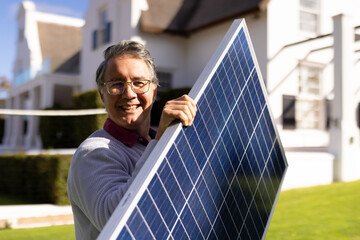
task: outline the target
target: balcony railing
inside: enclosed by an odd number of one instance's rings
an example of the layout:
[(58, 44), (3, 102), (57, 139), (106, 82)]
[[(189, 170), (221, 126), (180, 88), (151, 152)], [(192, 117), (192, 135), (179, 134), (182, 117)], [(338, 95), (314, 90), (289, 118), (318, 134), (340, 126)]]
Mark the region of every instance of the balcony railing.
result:
[(32, 80), (33, 79), (34, 79), (40, 75), (50, 73), (51, 71), (51, 60), (52, 59), (48, 58), (44, 60), (41, 65), (38, 69), (33, 67), (34, 68), (29, 68), (26, 70), (18, 74), (14, 77), (13, 86), (15, 88)]

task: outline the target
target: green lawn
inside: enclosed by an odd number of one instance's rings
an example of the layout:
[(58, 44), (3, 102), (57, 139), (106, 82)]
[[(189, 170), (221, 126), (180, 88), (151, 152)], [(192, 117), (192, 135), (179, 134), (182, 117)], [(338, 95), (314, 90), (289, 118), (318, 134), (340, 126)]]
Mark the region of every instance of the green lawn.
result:
[(44, 227), (40, 228), (20, 229), (10, 229), (0, 230), (0, 240), (75, 240), (75, 233), (73, 225), (66, 225), (62, 226)]
[[(281, 192), (266, 238), (266, 240), (276, 240), (289, 239), (293, 240), (302, 239), (351, 240), (360, 240), (360, 181), (346, 183), (339, 183), (323, 186), (292, 190)], [(73, 225), (28, 229), (4, 230), (0, 230), (0, 240), (11, 240), (15, 239), (30, 240), (34, 239), (39, 240), (65, 240), (75, 239)]]
[(266, 240), (297, 239), (307, 239), (346, 240), (360, 240), (360, 181), (345, 183), (337, 183), (329, 185), (300, 189), (292, 190), (281, 192), (276, 208), (267, 233)]

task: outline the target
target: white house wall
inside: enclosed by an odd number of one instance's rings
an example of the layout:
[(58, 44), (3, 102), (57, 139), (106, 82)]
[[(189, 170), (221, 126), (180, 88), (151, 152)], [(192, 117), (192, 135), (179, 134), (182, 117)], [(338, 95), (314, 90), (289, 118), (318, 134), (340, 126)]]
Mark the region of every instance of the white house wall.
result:
[(329, 184), (333, 182), (333, 155), (329, 153), (320, 151), (287, 151), (286, 154), (288, 162), (288, 167), (282, 187), (282, 190), (286, 190), (296, 188), (304, 187), (308, 187), (316, 185), (320, 185)]
[(354, 21), (359, 23), (360, 21), (360, 1), (358, 0), (341, 0), (336, 1), (322, 0), (321, 9), (322, 16), (321, 21), (321, 29), (322, 29), (321, 33), (325, 34), (333, 31), (333, 28), (332, 17), (337, 15), (340, 14), (345, 13), (350, 16), (354, 18)]
[[(273, 59), (283, 46), (297, 41), (304, 38), (300, 38), (296, 27), (298, 26), (298, 17), (296, 17), (298, 14), (298, 1), (294, 0), (287, 1), (281, 0), (270, 0), (267, 9), (267, 53), (269, 60)], [(268, 75), (272, 75), (269, 72)]]
[(142, 42), (146, 45), (154, 59), (158, 71), (169, 72), (173, 74), (173, 88), (187, 87), (191, 81), (187, 76), (185, 71), (186, 67), (185, 58), (186, 60), (186, 43), (184, 38), (170, 35), (161, 36), (157, 35), (144, 33), (140, 33), (140, 39), (147, 39)]
[(211, 57), (214, 53), (225, 34), (227, 30), (230, 26), (232, 22), (228, 22), (216, 26), (212, 28), (203, 30), (195, 33), (190, 36), (187, 42), (186, 57), (186, 72), (189, 86), (192, 86), (195, 82)]
[(253, 15), (249, 15), (245, 17), (245, 18), (249, 33), (253, 46), (259, 66), (265, 84), (267, 87), (267, 75), (268, 67), (267, 69), (268, 57), (267, 55), (268, 49), (267, 41), (263, 40), (268, 38), (268, 29), (267, 22), (268, 16), (267, 11), (261, 11), (263, 12)]

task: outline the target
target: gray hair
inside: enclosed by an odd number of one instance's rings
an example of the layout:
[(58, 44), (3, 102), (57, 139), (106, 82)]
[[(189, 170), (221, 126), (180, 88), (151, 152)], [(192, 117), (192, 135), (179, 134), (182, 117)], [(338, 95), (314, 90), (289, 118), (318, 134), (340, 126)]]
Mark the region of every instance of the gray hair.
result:
[(142, 44), (138, 42), (129, 40), (125, 40), (113, 45), (108, 47), (103, 53), (104, 59), (100, 64), (97, 69), (96, 74), (96, 82), (99, 88), (101, 87), (104, 80), (104, 74), (108, 60), (112, 58), (126, 55), (130, 55), (136, 58), (142, 59), (148, 65), (152, 80), (157, 86), (159, 84), (158, 79), (156, 73), (156, 67), (154, 61), (149, 52), (147, 48)]

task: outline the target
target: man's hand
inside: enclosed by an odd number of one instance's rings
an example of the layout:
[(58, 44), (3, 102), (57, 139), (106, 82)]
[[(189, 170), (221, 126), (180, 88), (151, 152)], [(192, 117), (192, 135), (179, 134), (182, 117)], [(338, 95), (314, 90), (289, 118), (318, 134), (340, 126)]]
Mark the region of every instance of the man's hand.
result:
[(181, 123), (185, 126), (189, 126), (192, 124), (196, 114), (197, 108), (196, 110), (196, 105), (192, 99), (188, 96), (184, 95), (178, 98), (167, 102), (164, 107), (162, 112), (158, 129), (155, 139), (159, 140), (162, 135), (166, 129), (171, 123), (172, 122), (177, 119), (181, 121)]

